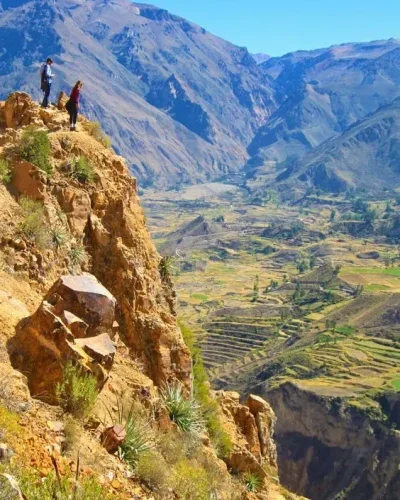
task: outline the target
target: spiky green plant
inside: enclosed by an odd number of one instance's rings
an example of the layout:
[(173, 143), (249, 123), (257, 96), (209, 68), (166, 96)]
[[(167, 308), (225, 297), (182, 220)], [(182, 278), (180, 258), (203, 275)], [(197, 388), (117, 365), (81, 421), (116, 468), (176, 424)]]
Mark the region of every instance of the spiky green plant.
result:
[(83, 263), (86, 257), (86, 252), (85, 248), (82, 243), (78, 243), (71, 248), (69, 255), (71, 261), (72, 267), (76, 267)]
[(180, 383), (176, 382), (177, 383), (167, 384), (161, 392), (161, 397), (163, 402), (169, 413), (171, 420), (175, 422), (179, 429), (183, 432), (189, 432), (195, 434), (201, 434), (204, 430), (205, 426), (201, 411), (200, 405), (196, 401), (193, 396), (186, 398), (183, 392), (183, 387)]
[(245, 474), (244, 479), (244, 483), (246, 487), (246, 489), (250, 492), (257, 492), (260, 488), (262, 484), (262, 480), (258, 474), (250, 472), (249, 472)]
[(175, 261), (174, 257), (169, 255), (170, 256), (165, 256), (161, 258), (159, 265), (159, 270), (161, 277), (162, 281), (166, 282), (167, 281), (168, 281), (175, 271), (176, 267), (175, 269), (174, 263)]
[[(125, 407), (121, 399), (117, 399), (117, 418), (115, 423), (117, 423), (124, 427), (126, 436), (118, 451), (119, 457), (132, 467), (135, 467), (139, 458), (142, 454), (151, 450), (152, 446), (152, 434), (150, 424), (146, 422), (143, 416), (139, 414), (133, 403), (127, 412), (125, 411)], [(108, 408), (107, 408), (110, 417), (114, 422), (115, 420)]]
[(51, 229), (51, 236), (52, 242), (54, 247), (58, 250), (66, 244), (67, 237), (67, 233), (64, 227), (56, 226)]

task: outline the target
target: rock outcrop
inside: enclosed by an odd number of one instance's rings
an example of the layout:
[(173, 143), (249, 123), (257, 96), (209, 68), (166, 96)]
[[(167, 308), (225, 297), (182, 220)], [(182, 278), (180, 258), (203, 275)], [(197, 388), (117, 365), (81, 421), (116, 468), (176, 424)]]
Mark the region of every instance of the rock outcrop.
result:
[[(157, 385), (176, 378), (188, 386), (190, 380), (191, 360), (189, 352), (183, 341), (178, 327), (170, 294), (161, 279), (159, 269), (160, 258), (150, 238), (136, 192), (136, 180), (130, 175), (123, 159), (110, 150), (99, 146), (99, 142), (85, 133), (71, 134), (62, 130), (68, 128), (68, 114), (54, 109), (43, 110), (26, 94), (20, 92), (11, 95), (0, 109), (6, 122), (16, 128), (6, 132), (11, 145), (17, 141), (22, 131), (18, 124), (39, 126), (50, 131), (54, 173), (49, 181), (34, 167), (18, 169), (19, 161), (17, 156), (13, 160), (17, 174), (12, 181), (17, 192), (30, 195), (44, 203), (46, 215), (53, 226), (57, 224), (57, 213), (65, 213), (72, 239), (83, 240), (88, 256), (85, 269), (93, 274), (116, 298), (116, 319), (120, 326), (121, 337), (137, 358), (142, 359), (147, 373)], [(69, 176), (71, 156), (88, 158), (96, 171), (97, 179), (94, 184), (83, 185)], [(94, 346), (84, 345), (88, 352)], [(81, 117), (81, 126), (86, 120)]]
[(240, 395), (235, 392), (221, 392), (215, 393), (222, 410), (224, 419), (224, 426), (227, 430), (232, 440), (233, 448), (226, 461), (228, 465), (233, 471), (240, 472), (252, 471), (262, 478), (267, 476), (265, 466), (276, 469), (276, 448), (272, 438), (276, 419), (273, 410), (267, 402), (257, 396), (250, 395), (245, 405), (240, 404)]
[(356, 407), (348, 404), (345, 398), (319, 394), (317, 389), (311, 390), (296, 384), (288, 382), (265, 394), (277, 414), (276, 438), (278, 450), (280, 478), (285, 486), (298, 494), (302, 494), (314, 500), (329, 500), (333, 498), (345, 498), (349, 500), (367, 499), (372, 500), (395, 500), (400, 490), (400, 401), (399, 396), (380, 402), (387, 413), (387, 422), (381, 422), (372, 418)]
[(31, 394), (48, 402), (55, 402), (55, 385), (62, 380), (62, 368), (69, 360), (73, 360), (95, 375), (100, 389), (107, 379), (107, 375), (112, 366), (115, 353), (115, 347), (111, 340), (115, 315), (116, 300), (91, 274), (85, 274), (80, 276), (64, 276), (53, 286), (36, 312), (19, 323), (16, 335), (9, 343), (9, 351), (13, 367), (27, 375)]

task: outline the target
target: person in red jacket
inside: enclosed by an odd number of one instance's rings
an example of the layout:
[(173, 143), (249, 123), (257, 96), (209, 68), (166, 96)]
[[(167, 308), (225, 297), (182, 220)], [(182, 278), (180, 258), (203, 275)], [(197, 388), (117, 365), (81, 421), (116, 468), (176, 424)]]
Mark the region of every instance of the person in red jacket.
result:
[(78, 114), (80, 94), (83, 84), (81, 81), (78, 81), (73, 88), (71, 93), (70, 98), (66, 105), (66, 108), (70, 116), (70, 131), (76, 131), (76, 125)]

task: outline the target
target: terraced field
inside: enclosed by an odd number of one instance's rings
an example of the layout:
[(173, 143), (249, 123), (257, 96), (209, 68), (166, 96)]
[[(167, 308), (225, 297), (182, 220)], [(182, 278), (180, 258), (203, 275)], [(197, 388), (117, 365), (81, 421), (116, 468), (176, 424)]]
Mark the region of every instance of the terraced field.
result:
[[(192, 200), (187, 192), (180, 200), (179, 193), (157, 194), (158, 201), (149, 200), (147, 213), (153, 235), (161, 251), (176, 255), (175, 279), (182, 319), (196, 332), (210, 378), (214, 386), (246, 391), (266, 382), (272, 386), (286, 379), (297, 380), (326, 392), (339, 391), (361, 404), (366, 401), (373, 407), (374, 403), (368, 394), (382, 388), (398, 391), (400, 384), (399, 362), (400, 310), (400, 256), (397, 249), (378, 239), (364, 237), (359, 239), (332, 231), (332, 206), (336, 212), (349, 209), (350, 203), (343, 199), (309, 199), (306, 207), (248, 203), (246, 192), (239, 191)], [(383, 211), (385, 202), (374, 206)]]

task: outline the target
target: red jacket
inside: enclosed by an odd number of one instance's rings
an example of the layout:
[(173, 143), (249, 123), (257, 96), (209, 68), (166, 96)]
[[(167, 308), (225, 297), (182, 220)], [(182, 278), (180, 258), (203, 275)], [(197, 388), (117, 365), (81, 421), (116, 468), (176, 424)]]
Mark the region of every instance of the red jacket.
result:
[(74, 87), (71, 93), (70, 97), (73, 102), (77, 105), (78, 105), (79, 101), (80, 94), (80, 90), (78, 87)]

